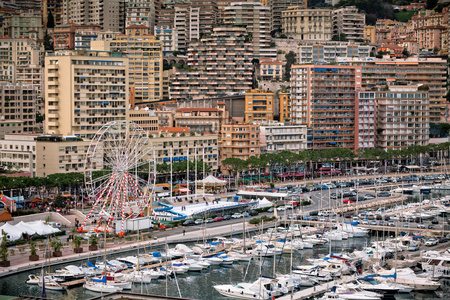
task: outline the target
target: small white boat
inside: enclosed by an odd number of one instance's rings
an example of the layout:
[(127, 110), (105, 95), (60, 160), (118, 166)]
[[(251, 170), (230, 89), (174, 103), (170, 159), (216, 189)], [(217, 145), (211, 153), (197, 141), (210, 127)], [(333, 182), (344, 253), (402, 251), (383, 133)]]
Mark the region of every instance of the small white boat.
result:
[[(38, 285), (38, 284), (42, 283), (42, 276), (38, 276), (33, 274), (31, 274), (28, 276), (28, 280), (26, 282), (27, 284)], [(53, 281), (57, 282), (61, 281), (61, 279), (55, 278), (53, 276), (47, 275), (45, 277), (45, 283)]]
[(262, 289), (260, 293), (259, 290), (252, 289), (248, 286), (237, 284), (239, 285), (217, 285), (213, 288), (222, 295), (226, 297), (237, 299), (244, 299), (242, 300), (251, 299), (256, 299), (267, 300), (271, 298), (265, 289)]
[(211, 264), (212, 265), (219, 265), (223, 263), (223, 259), (219, 257), (215, 256), (214, 257), (210, 257), (204, 258), (202, 259), (204, 260)]
[[(53, 281), (49, 281), (51, 282), (45, 282), (45, 289), (58, 291), (62, 291), (65, 290), (65, 286), (63, 286), (57, 282)], [(37, 284), (41, 287), (43, 287), (43, 282), (39, 282), (41, 283)]]
[(83, 286), (85, 289), (90, 291), (102, 293), (110, 293), (119, 292), (123, 290), (123, 288), (107, 284), (105, 278), (105, 282), (95, 282), (91, 280), (92, 281), (87, 281)]

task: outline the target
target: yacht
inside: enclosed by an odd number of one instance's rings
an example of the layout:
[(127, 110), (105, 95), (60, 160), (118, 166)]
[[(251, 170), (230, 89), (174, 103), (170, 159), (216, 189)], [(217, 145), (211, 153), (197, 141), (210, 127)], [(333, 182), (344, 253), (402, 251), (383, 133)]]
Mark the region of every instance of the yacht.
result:
[(352, 286), (338, 285), (339, 286), (335, 286), (332, 290), (342, 298), (348, 300), (380, 300), (383, 296), (383, 295), (373, 292), (362, 290), (357, 287)]
[(239, 284), (235, 285), (217, 285), (213, 288), (222, 295), (226, 297), (237, 299), (255, 299), (268, 300), (272, 298), (265, 289), (261, 289), (250, 286), (246, 284)]
[(364, 277), (356, 279), (355, 285), (364, 290), (369, 291), (380, 293), (388, 297), (392, 297), (397, 294), (401, 292), (402, 290), (409, 289), (410, 292), (412, 289), (400, 284), (388, 282), (380, 282), (373, 277)]
[[(62, 291), (65, 290), (65, 286), (63, 286), (59, 283), (53, 280), (48, 282), (46, 280), (45, 285), (45, 289), (58, 291)], [(37, 284), (41, 287), (43, 287), (44, 283), (42, 282), (41, 282)]]
[(408, 269), (403, 269), (397, 270), (396, 274), (392, 275), (390, 271), (383, 270), (378, 272), (378, 275), (385, 278), (391, 282), (394, 277), (396, 277), (395, 282), (404, 285), (414, 288), (415, 291), (433, 291), (437, 290), (440, 286), (440, 282), (435, 282), (423, 277), (418, 277), (411, 269), (407, 268)]
[[(444, 255), (437, 253), (434, 251), (428, 251), (423, 253), (422, 258), (422, 269), (432, 276), (432, 278), (450, 278), (450, 255)], [(429, 252), (435, 252), (433, 253), (427, 253)]]
[(59, 270), (55, 270), (55, 273), (51, 274), (51, 275), (56, 278), (60, 278), (62, 281), (66, 281), (73, 280), (82, 278), (86, 275), (85, 274), (78, 266), (73, 265), (69, 265)]
[(91, 281), (94, 280), (94, 282), (104, 282), (101, 280), (105, 280), (106, 277), (106, 285), (110, 285), (124, 289), (131, 289), (132, 287), (132, 283), (129, 279), (125, 277), (123, 273), (119, 273), (107, 272), (101, 276), (92, 278)]

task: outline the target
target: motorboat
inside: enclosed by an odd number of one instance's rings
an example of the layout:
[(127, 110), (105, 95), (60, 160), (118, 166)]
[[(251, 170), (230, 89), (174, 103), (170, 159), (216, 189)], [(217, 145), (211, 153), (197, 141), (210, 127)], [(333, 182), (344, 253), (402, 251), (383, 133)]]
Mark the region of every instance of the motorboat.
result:
[(426, 278), (417, 276), (411, 269), (407, 268), (405, 269), (397, 269), (397, 273), (392, 275), (390, 271), (381, 270), (383, 271), (378, 271), (378, 275), (382, 278), (385, 278), (390, 281), (395, 278), (395, 282), (406, 286), (413, 287), (415, 291), (435, 291), (442, 285), (438, 282), (432, 281)]
[(183, 263), (174, 261), (174, 262), (169, 263), (164, 265), (164, 268), (178, 275), (180, 275), (184, 274), (189, 271), (189, 267), (184, 265)]
[[(31, 275), (28, 275), (28, 280), (25, 282), (28, 284), (35, 285), (39, 285), (37, 284), (42, 283), (42, 276), (38, 276), (33, 274), (29, 274)], [(54, 277), (50, 275), (45, 275), (47, 276), (44, 276), (46, 284), (48, 282), (56, 281), (55, 282), (63, 281), (61, 279), (57, 278)]]
[(254, 299), (269, 300), (271, 297), (265, 289), (256, 289), (251, 286), (239, 284), (235, 285), (226, 284), (228, 285), (217, 285), (213, 286), (215, 290), (224, 296), (236, 299)]
[(63, 281), (68, 281), (82, 278), (86, 275), (85, 274), (81, 268), (77, 266), (73, 265), (69, 265), (64, 267), (64, 268), (59, 270), (55, 270), (55, 273), (51, 274), (54, 278), (59, 278)]
[[(45, 289), (58, 291), (62, 291), (65, 290), (65, 286), (64, 286), (59, 283), (55, 281), (52, 280), (48, 282), (47, 281), (45, 282)], [(44, 285), (44, 283), (42, 282), (41, 282), (37, 284), (41, 287), (43, 287)]]
[(253, 255), (240, 252), (236, 251), (237, 252), (231, 251), (233, 252), (228, 252), (227, 255), (228, 256), (232, 258), (236, 261), (241, 261), (248, 262), (252, 260), (253, 259)]
[(183, 253), (183, 255), (187, 256), (191, 256), (195, 254), (195, 253), (192, 249), (187, 246), (183, 244), (177, 244), (174, 249), (177, 252)]
[(97, 280), (104, 280), (105, 277), (106, 279), (106, 285), (110, 285), (124, 289), (131, 289), (132, 287), (132, 282), (126, 278), (124, 274), (120, 273), (106, 272), (101, 276), (92, 278), (91, 281), (94, 280), (94, 282), (100, 282)]
[(362, 290), (357, 287), (351, 286), (338, 285), (338, 286), (333, 287), (332, 292), (338, 293), (340, 297), (347, 300), (379, 300), (384, 296), (382, 295), (374, 292)]
[(298, 267), (292, 271), (294, 274), (307, 276), (313, 278), (314, 280), (326, 282), (326, 281), (330, 281), (333, 279), (330, 273), (328, 272), (322, 272), (321, 268), (317, 266), (302, 266)]
[(402, 286), (397, 284), (393, 284), (389, 282), (381, 282), (377, 281), (374, 277), (365, 277), (361, 278), (357, 278), (355, 285), (364, 290), (368, 291), (372, 291), (377, 293), (381, 293), (386, 296), (393, 296), (399, 292), (402, 287)]
[(302, 287), (311, 287), (318, 284), (319, 282), (319, 281), (311, 276), (304, 275), (293, 273), (292, 273), (291, 277)]
[(205, 267), (199, 263), (199, 261), (192, 259), (186, 259), (182, 261), (183, 264), (189, 268), (188, 271), (192, 271), (197, 272), (201, 271), (204, 269), (206, 269), (206, 267)]
[(222, 264), (224, 260), (221, 258), (217, 256), (213, 256), (211, 257), (207, 257), (201, 258), (206, 261), (212, 265), (218, 265)]
[(123, 290), (123, 288), (121, 287), (116, 286), (108, 284), (107, 283), (106, 276), (105, 276), (99, 280), (92, 279), (86, 282), (83, 286), (85, 289), (90, 291), (102, 293), (110, 293), (119, 292)]

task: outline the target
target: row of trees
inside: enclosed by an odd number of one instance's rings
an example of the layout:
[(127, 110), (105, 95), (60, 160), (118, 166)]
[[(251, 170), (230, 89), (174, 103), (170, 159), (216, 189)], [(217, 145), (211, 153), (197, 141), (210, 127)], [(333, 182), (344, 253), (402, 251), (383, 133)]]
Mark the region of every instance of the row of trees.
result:
[(444, 143), (442, 144), (432, 144), (425, 146), (412, 146), (399, 150), (390, 150), (386, 151), (373, 148), (360, 151), (356, 154), (349, 149), (337, 148), (328, 149), (323, 151), (305, 150), (296, 153), (288, 151), (283, 151), (279, 153), (270, 153), (264, 154), (259, 157), (253, 156), (246, 160), (235, 158), (228, 158), (222, 161), (222, 168), (236, 175), (248, 170), (257, 170), (269, 168), (270, 169), (277, 165), (286, 168), (291, 168), (294, 164), (303, 163), (307, 167), (309, 164), (309, 171), (314, 171), (313, 165), (320, 163), (339, 163), (340, 168), (344, 163), (356, 166), (361, 165), (368, 161), (375, 161), (392, 164), (396, 161), (399, 162), (406, 159), (418, 158), (420, 156), (425, 157), (441, 157), (448, 154), (450, 143)]
[(54, 189), (56, 194), (58, 194), (62, 191), (75, 189), (77, 190), (84, 186), (84, 177), (83, 173), (75, 172), (70, 173), (63, 173), (51, 174), (45, 177), (12, 177), (0, 176), (0, 190), (6, 191), (9, 190), (19, 190), (19, 195), (24, 195), (25, 190), (32, 188), (36, 188), (36, 192), (39, 196), (42, 192), (40, 191), (49, 192)]

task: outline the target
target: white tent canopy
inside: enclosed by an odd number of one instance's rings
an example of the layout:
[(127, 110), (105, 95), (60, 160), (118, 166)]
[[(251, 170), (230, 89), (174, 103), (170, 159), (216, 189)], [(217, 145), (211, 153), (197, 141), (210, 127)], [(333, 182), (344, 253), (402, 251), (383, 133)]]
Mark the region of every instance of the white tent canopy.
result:
[(208, 185), (214, 185), (218, 186), (227, 184), (227, 181), (221, 180), (211, 175), (208, 176), (202, 180), (195, 181), (198, 183)]
[(42, 235), (54, 233), (60, 230), (49, 225), (44, 224), (43, 220), (36, 221), (27, 223), (22, 221), (16, 225), (12, 225), (7, 223), (0, 227), (0, 237), (3, 229), (7, 235), (9, 240), (13, 241), (21, 238), (24, 233), (31, 235), (35, 234)]
[(258, 199), (257, 201), (258, 203), (256, 204), (256, 208), (272, 207), (273, 205), (273, 203), (265, 198), (261, 199), (263, 200)]

